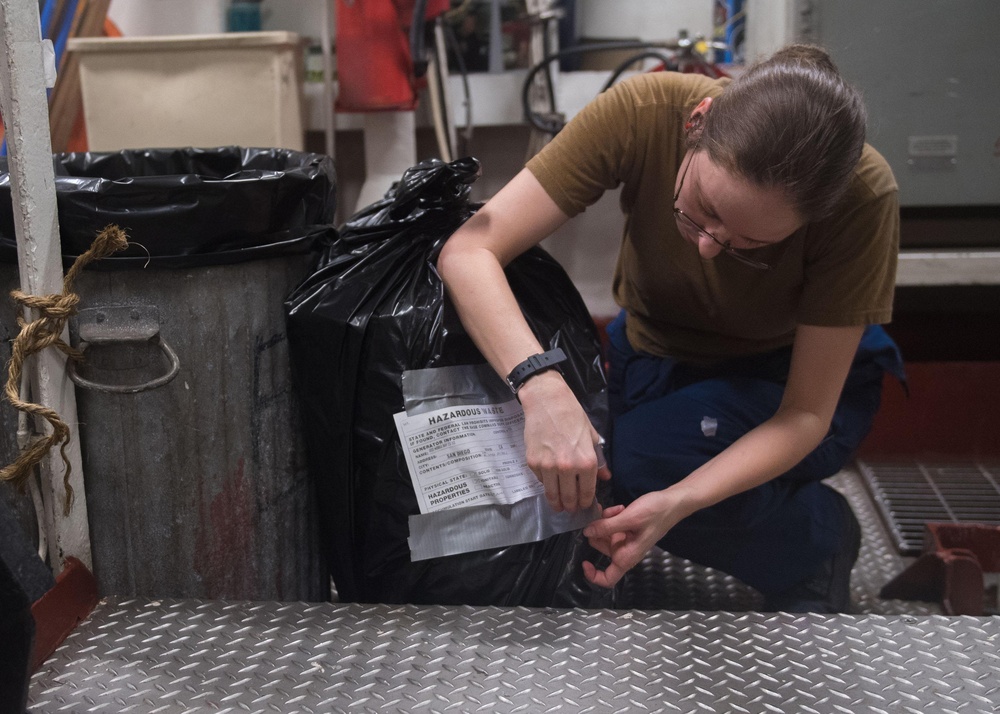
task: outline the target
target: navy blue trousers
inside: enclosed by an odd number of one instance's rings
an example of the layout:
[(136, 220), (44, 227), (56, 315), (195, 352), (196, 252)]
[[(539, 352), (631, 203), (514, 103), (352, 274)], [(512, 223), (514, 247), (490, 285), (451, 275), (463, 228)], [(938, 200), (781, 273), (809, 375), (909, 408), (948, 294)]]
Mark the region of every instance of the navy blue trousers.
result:
[[(827, 436), (819, 446), (794, 468), (774, 480), (702, 510), (679, 522), (658, 544), (668, 552), (736, 576), (767, 596), (776, 594), (811, 576), (839, 547), (842, 525), (833, 490), (819, 481), (840, 471), (868, 432), (880, 402), (884, 371), (904, 378), (898, 349), (880, 326), (866, 328)], [(627, 504), (647, 492), (663, 489), (679, 481), (777, 412), (789, 371), (791, 348), (731, 360), (706, 368), (635, 351), (626, 339), (624, 312), (608, 328), (610, 347), (609, 399), (612, 417), (610, 461), (615, 502)], [(709, 423), (706, 419), (716, 422), (714, 435)]]

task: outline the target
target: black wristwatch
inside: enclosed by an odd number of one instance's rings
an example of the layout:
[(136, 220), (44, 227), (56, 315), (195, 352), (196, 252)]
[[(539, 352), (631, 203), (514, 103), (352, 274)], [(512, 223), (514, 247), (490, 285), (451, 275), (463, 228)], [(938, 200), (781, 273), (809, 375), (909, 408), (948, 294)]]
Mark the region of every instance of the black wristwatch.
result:
[(516, 397), (518, 391), (531, 376), (549, 370), (568, 359), (562, 349), (556, 347), (555, 349), (531, 356), (516, 366), (506, 377), (506, 382)]

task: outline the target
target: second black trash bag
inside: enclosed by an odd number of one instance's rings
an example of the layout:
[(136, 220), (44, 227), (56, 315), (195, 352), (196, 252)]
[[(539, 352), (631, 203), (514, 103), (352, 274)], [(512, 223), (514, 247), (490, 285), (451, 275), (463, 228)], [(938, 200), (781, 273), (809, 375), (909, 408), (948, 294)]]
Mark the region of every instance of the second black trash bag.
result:
[[(579, 531), (559, 534), (537, 542), (412, 562), (408, 545), (408, 517), (420, 512), (392, 415), (405, 409), (401, 378), (403, 371), (485, 363), (447, 299), (434, 263), (445, 240), (476, 210), (467, 197), (480, 169), (476, 159), (466, 158), (446, 164), (433, 159), (409, 169), (384, 199), (358, 212), (343, 226), (339, 239), (326, 251), (317, 270), (287, 300), (294, 383), (304, 410), (309, 468), (318, 490), (325, 546), (338, 595), (344, 601), (395, 603), (603, 607), (612, 605), (610, 592), (590, 586), (582, 576), (581, 561), (594, 555)], [(561, 267), (539, 247), (514, 260), (505, 271), (525, 316), (546, 350), (560, 346), (570, 358), (564, 375), (601, 433), (607, 422), (606, 395), (599, 340), (592, 320), (577, 290)]]

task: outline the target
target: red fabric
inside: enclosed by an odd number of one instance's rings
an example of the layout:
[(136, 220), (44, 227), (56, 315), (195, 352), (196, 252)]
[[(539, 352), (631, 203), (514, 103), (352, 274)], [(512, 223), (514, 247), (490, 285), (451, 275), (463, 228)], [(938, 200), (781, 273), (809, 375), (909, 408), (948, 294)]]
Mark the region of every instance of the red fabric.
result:
[[(335, 107), (338, 112), (405, 111), (416, 108), (418, 92), (426, 83), (414, 77), (408, 35), (412, 19), (415, 0), (338, 0), (336, 7), (336, 49), (338, 84), (339, 88)], [(425, 17), (430, 20), (445, 12), (450, 6), (448, 0), (428, 0)]]

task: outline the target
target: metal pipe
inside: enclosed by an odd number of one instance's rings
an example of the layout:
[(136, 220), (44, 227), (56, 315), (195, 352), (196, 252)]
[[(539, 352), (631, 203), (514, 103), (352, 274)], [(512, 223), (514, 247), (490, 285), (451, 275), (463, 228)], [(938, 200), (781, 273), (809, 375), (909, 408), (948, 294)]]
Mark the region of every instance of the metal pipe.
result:
[[(38, 0), (4, 0), (0, 5), (3, 57), (0, 63), (0, 106), (5, 120), (21, 289), (29, 295), (60, 294), (63, 280), (43, 53)], [(34, 400), (57, 411), (70, 428), (70, 439), (66, 452), (72, 469), (70, 483), (75, 493), (75, 502), (68, 515), (63, 516), (64, 490), (63, 484), (64, 466), (57, 449), (41, 462), (42, 488), (45, 495), (45, 521), (52, 567), (61, 572), (66, 558), (74, 556), (91, 568), (91, 555), (75, 393), (65, 369), (66, 357), (56, 350), (44, 350), (28, 363)], [(26, 309), (25, 320), (36, 318)]]
[(334, 0), (324, 0), (322, 12), (321, 46), (323, 61), (323, 116), (326, 154), (335, 159), (335, 129), (334, 96), (333, 61), (333, 50), (331, 34), (331, 27), (332, 19), (330, 6)]

